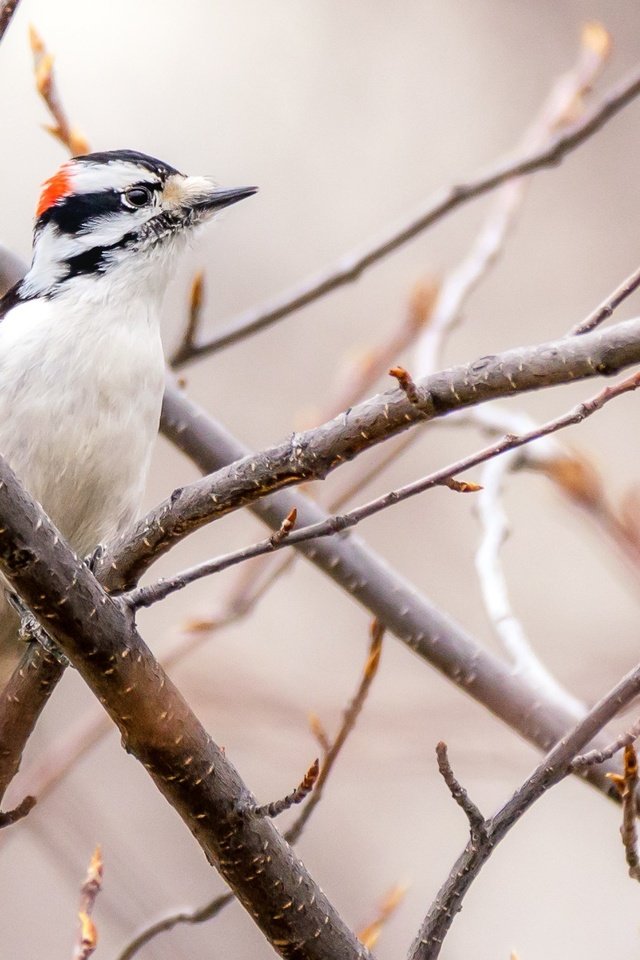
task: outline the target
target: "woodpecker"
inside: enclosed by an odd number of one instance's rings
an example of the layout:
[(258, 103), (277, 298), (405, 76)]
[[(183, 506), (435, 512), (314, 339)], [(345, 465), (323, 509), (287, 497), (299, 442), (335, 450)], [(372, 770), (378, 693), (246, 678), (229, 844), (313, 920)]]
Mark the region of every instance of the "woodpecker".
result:
[(186, 176), (166, 163), (130, 149), (82, 155), (67, 161), (43, 186), (36, 213), (31, 267), (25, 276), (0, 300), (0, 452), (79, 555), (88, 555), (99, 545), (120, 533), (138, 514), (159, 422), (164, 380), (164, 360), (159, 325), (161, 304), (175, 258), (191, 231), (224, 208), (257, 192), (255, 186), (221, 190), (209, 177)]

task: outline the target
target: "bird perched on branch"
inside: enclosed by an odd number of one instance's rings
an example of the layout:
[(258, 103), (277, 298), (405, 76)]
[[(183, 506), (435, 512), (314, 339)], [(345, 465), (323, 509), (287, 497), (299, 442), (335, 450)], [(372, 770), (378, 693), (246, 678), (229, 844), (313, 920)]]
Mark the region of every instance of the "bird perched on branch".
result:
[(192, 229), (228, 206), (255, 193), (256, 188), (219, 189), (209, 177), (186, 176), (161, 161), (134, 151), (123, 150), (83, 155), (67, 161), (44, 185), (36, 212), (31, 268), (0, 301), (0, 452), (80, 556), (91, 553), (97, 545), (117, 535), (138, 513), (159, 421), (164, 381), (164, 361), (159, 328), (161, 302), (175, 258)]

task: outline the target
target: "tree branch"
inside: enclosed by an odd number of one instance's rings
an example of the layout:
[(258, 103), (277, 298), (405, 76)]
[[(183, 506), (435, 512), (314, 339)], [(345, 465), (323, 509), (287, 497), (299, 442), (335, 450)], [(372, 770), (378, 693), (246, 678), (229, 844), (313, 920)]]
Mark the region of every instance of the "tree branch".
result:
[(191, 346), (189, 353), (183, 352), (176, 366), (182, 366), (191, 359), (202, 357), (229, 346), (301, 309), (338, 288), (359, 278), (364, 271), (412, 239), (459, 206), (494, 189), (508, 180), (559, 164), (566, 155), (595, 133), (640, 93), (640, 71), (636, 70), (607, 93), (598, 104), (543, 146), (513, 160), (501, 161), (488, 171), (464, 183), (452, 186), (437, 194), (406, 222), (360, 250), (344, 256), (326, 270), (264, 305), (249, 310), (230, 322), (217, 334), (208, 340)]
[[(429, 910), (409, 955), (409, 960), (434, 960), (439, 956), (443, 942), (455, 917), (462, 907), (464, 896), (495, 848), (530, 807), (547, 791), (571, 772), (573, 760), (608, 722), (640, 693), (640, 665), (628, 674), (565, 735), (535, 769), (531, 775), (494, 817), (482, 821), (481, 828), (475, 823), (479, 812), (473, 804), (473, 819), (475, 827), (464, 851), (457, 860)], [(471, 820), (471, 805), (467, 798), (464, 808)]]
[(120, 729), (125, 748), (141, 762), (167, 800), (175, 808), (209, 858), (281, 956), (298, 960), (363, 958), (368, 955), (268, 819), (246, 818), (240, 811), (254, 799), (223, 752), (213, 742), (137, 633), (134, 623), (124, 607), (107, 596), (82, 561), (75, 556), (33, 498), (23, 489), (6, 463), (0, 457), (0, 570), (56, 643), (69, 658)]
[(0, 5), (0, 41), (2, 40), (14, 15), (19, 3), (19, 0), (4, 0)]
[[(613, 399), (640, 387), (640, 374), (635, 374), (610, 387), (605, 388), (593, 397), (579, 404), (569, 412), (520, 435), (508, 435), (497, 442), (432, 473), (425, 477), (389, 492), (345, 513), (327, 517), (318, 523), (292, 530), (290, 516), (285, 519), (279, 531), (262, 541), (198, 564), (173, 576), (130, 591), (125, 596), (133, 609), (150, 606), (204, 577), (212, 575), (246, 560), (272, 553), (280, 549), (323, 537), (336, 535), (355, 526), (365, 519), (438, 485), (451, 485), (455, 476), (473, 467), (568, 427), (582, 422)], [(464, 492), (482, 489), (476, 485), (464, 484), (452, 488)], [(547, 683), (552, 679), (544, 672)], [(522, 641), (517, 646), (522, 649)]]
[(201, 526), (280, 489), (314, 479), (324, 479), (331, 471), (373, 446), (415, 424), (425, 422), (459, 409), (504, 397), (600, 375), (611, 374), (640, 361), (640, 319), (634, 319), (576, 338), (567, 338), (489, 356), (426, 377), (418, 382), (419, 396), (414, 403), (401, 389), (373, 397), (321, 426), (296, 434), (277, 446), (245, 457), (177, 491), (150, 514), (103, 559), (99, 567), (106, 575), (109, 588), (131, 587), (153, 562), (179, 540)]

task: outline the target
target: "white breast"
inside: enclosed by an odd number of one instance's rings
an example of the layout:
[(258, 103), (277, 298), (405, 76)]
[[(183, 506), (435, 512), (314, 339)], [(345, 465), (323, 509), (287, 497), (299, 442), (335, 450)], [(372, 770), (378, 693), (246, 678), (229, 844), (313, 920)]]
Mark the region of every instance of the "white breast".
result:
[(157, 433), (164, 380), (164, 367), (156, 303), (146, 297), (91, 302), (77, 295), (77, 284), (74, 297), (27, 301), (11, 310), (0, 324), (0, 451), (81, 556), (116, 534), (136, 516), (146, 480), (153, 443)]

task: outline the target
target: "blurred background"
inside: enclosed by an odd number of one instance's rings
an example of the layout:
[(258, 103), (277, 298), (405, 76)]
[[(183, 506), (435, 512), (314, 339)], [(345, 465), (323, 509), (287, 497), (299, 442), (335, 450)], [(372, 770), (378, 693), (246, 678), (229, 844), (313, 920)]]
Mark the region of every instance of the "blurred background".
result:
[[(64, 149), (40, 129), (49, 118), (34, 89), (27, 27), (33, 23), (56, 58), (56, 76), (69, 116), (95, 149), (134, 148), (157, 156), (187, 172), (213, 174), (224, 186), (258, 183), (261, 192), (200, 235), (177, 272), (164, 312), (167, 349), (181, 338), (193, 272), (206, 271), (205, 333), (212, 334), (236, 313), (277, 293), (406, 217), (436, 189), (472, 175), (515, 147), (558, 77), (576, 62), (583, 22), (596, 17), (612, 33), (614, 48), (601, 91), (638, 62), (640, 6), (608, 0), (448, 0), (319, 2), (186, 0), (182, 3), (115, 0), (23, 0), (0, 49), (3, 143), (0, 155), (0, 242), (27, 258), (38, 185), (65, 159)], [(533, 749), (388, 636), (373, 689), (298, 851), (347, 922), (358, 929), (371, 922), (388, 888), (403, 882), (410, 888), (375, 949), (381, 960), (404, 956), (436, 891), (466, 841), (466, 824), (436, 772), (434, 745), (446, 739), (457, 774), (486, 814), (502, 804), (539, 759)], [(0, 837), (0, 950), (5, 958), (68, 957), (73, 942), (78, 889), (95, 842), (103, 846), (106, 880), (95, 914), (101, 936), (97, 957), (111, 958), (144, 922), (174, 907), (199, 906), (224, 888), (189, 834), (112, 732), (25, 819)], [(333, 734), (367, 657), (368, 615), (302, 559), (272, 587), (251, 615), (214, 634), (170, 673), (262, 802), (281, 796), (297, 783), (318, 749), (307, 722), (311, 710)], [(464, 321), (446, 343), (446, 364), (562, 335), (638, 264), (640, 104), (636, 102), (555, 169), (537, 174), (504, 254), (464, 309)], [(599, 794), (572, 780), (549, 792), (501, 845), (472, 890), (447, 940), (443, 956), (561, 960), (637, 952), (640, 941), (638, 890), (626, 876), (615, 808)], [(415, 283), (453, 268), (467, 252), (493, 200), (489, 197), (464, 208), (340, 291), (249, 340), (184, 369), (188, 392), (254, 449), (317, 421), (356, 360), (402, 325)], [(639, 570), (624, 562), (605, 534), (563, 499), (546, 477), (525, 471), (509, 479), (504, 501), (513, 531), (502, 553), (513, 607), (543, 660), (578, 697), (594, 701), (638, 660)], [(437, 489), (366, 522), (359, 532), (398, 569), (491, 649), (500, 650), (484, 607), (473, 561), (481, 533), (472, 498)], [(640, 476), (636, 397), (631, 394), (560, 439), (585, 454), (602, 473), (613, 503), (634, 487)], [(152, 942), (141, 958), (269, 958), (273, 953), (242, 909), (234, 904), (208, 925), (178, 929)], [(187, 622), (214, 616), (238, 581), (232, 571), (202, 582), (144, 614), (141, 631), (156, 653), (166, 651), (184, 634)], [(22, 766), (25, 777), (97, 710), (80, 680), (69, 671), (42, 718)], [(481, 443), (476, 430), (431, 429), (356, 499), (361, 500), (428, 472)], [(155, 577), (259, 538), (262, 528), (247, 514), (235, 514), (192, 537), (153, 568)], [(196, 476), (195, 468), (161, 438), (147, 495), (148, 507)], [(541, 419), (559, 414), (598, 389), (588, 383), (519, 399), (508, 406)], [(637, 297), (620, 309), (620, 318), (637, 312)], [(6, 804), (24, 795), (19, 777)], [(412, 369), (412, 353), (393, 358)]]

